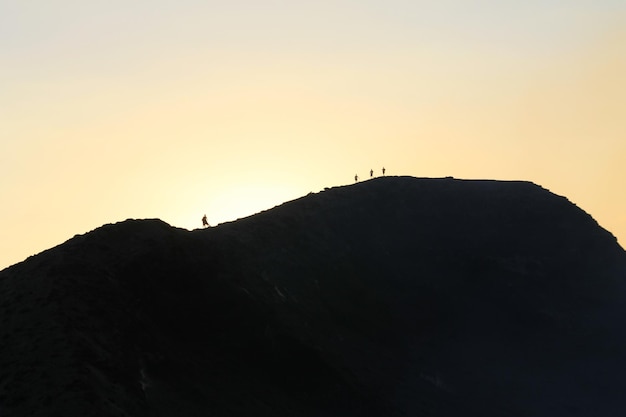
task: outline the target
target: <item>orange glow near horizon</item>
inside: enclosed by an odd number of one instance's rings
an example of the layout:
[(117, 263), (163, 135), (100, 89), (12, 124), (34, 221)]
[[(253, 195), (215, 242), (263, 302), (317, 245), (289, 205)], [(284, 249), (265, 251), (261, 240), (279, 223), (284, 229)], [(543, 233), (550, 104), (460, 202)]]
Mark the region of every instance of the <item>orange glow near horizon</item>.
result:
[(51, 4), (39, 1), (0, 7), (3, 54), (0, 58), (0, 203), (0, 269), (101, 225), (131, 218), (160, 218), (174, 226), (194, 229), (205, 212), (213, 225), (243, 217), (327, 187), (352, 183), (355, 172), (364, 179), (385, 165), (388, 175), (529, 180), (570, 199), (626, 244), (626, 77), (626, 4), (611, 0), (564, 6), (555, 0), (541, 3), (444, 1), (436, 3), (402, 0), (363, 3), (350, 0), (297, 4), (280, 0), (260, 6), (247, 0), (221, 4), (191, 2), (134, 2), (132, 7), (120, 1), (80, 3), (63, 0)]

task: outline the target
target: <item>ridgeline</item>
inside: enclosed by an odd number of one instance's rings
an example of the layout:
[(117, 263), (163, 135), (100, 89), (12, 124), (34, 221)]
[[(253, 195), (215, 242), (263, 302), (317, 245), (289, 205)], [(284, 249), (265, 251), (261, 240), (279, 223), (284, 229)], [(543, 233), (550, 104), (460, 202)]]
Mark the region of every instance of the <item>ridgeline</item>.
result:
[(208, 229), (190, 231), (174, 228), (159, 220), (131, 220), (98, 228), (0, 272), (0, 416), (74, 416), (175, 417), (208, 416), (360, 417), (439, 416), (443, 417), (572, 416), (612, 417), (626, 414), (624, 370), (626, 366), (626, 254), (614, 237), (574, 204), (531, 183), (384, 177), (309, 195), (255, 215)]

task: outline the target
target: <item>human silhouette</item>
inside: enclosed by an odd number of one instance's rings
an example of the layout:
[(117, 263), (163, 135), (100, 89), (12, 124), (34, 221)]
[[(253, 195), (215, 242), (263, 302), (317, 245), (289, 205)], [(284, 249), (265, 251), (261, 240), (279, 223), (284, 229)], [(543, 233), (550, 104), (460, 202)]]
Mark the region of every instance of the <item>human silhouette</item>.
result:
[(208, 222), (206, 214), (202, 217), (202, 223), (203, 227), (210, 227), (209, 223)]
[(384, 177), (385, 173), (386, 170), (384, 166), (382, 169), (382, 174)]
[(370, 177), (373, 177), (373, 173), (374, 173), (373, 169), (370, 169)]
[(355, 175), (354, 180), (355, 178), (355, 182), (358, 182), (358, 175)]

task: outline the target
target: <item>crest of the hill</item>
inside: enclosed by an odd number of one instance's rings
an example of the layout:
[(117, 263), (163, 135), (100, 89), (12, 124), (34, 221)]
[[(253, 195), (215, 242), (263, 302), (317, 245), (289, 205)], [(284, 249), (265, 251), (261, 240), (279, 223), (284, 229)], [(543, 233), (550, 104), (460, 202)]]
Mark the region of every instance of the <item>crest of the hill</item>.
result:
[(613, 236), (568, 200), (528, 182), (474, 181), (385, 177), (311, 194), (250, 217), (208, 229), (191, 231), (173, 228), (159, 220), (132, 220), (102, 227), (0, 272), (0, 415), (20, 416), (79, 415), (118, 416), (392, 416), (614, 416), (626, 413), (622, 392), (626, 387), (621, 372), (626, 364), (626, 291), (626, 255)]

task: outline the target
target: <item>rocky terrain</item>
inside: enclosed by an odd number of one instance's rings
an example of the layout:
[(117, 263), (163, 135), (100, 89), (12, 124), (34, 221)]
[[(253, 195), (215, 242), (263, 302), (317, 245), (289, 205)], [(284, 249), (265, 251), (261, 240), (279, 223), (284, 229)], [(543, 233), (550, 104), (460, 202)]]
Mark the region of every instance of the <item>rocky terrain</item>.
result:
[(528, 182), (474, 181), (383, 177), (349, 186), (326, 189), (247, 218), (208, 229), (191, 231), (174, 228), (159, 220), (131, 220), (98, 228), (0, 272), (0, 416), (144, 416), (173, 417), (210, 416), (361, 417), (574, 416), (613, 417), (626, 414), (626, 378), (626, 254), (614, 237), (570, 201)]

